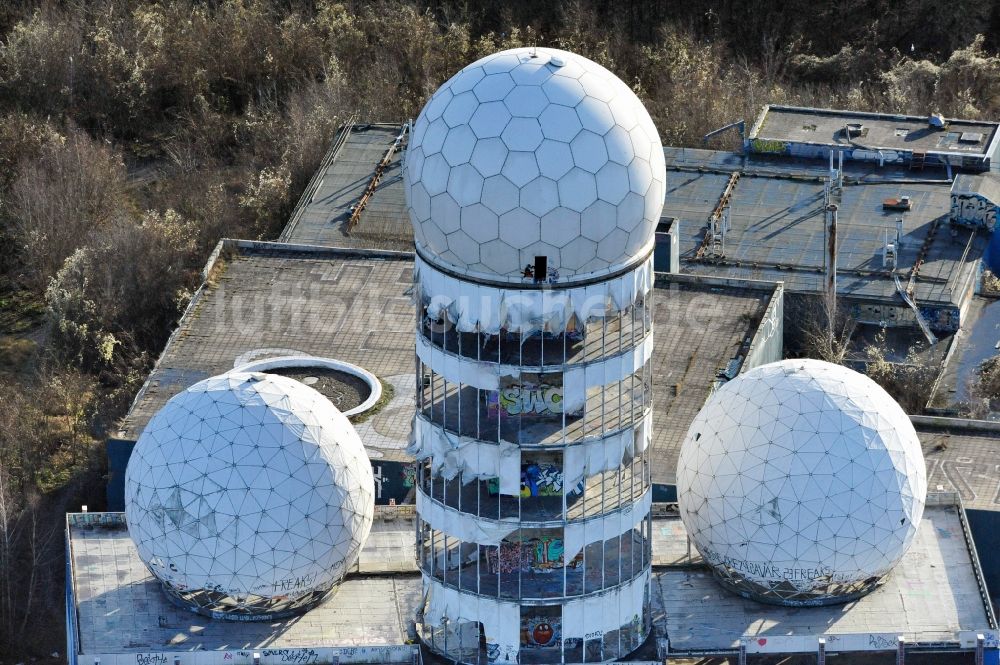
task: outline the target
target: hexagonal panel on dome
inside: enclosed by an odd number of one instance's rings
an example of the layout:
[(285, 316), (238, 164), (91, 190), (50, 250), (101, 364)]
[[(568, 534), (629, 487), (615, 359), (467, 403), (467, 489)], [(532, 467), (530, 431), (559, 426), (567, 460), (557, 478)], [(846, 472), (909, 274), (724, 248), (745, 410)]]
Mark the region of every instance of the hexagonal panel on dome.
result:
[(690, 537), (723, 584), (749, 598), (787, 605), (810, 605), (846, 602), (875, 589), (909, 549), (922, 516), (926, 492), (926, 473), (919, 438), (903, 409), (874, 381), (845, 367), (814, 360), (787, 360), (758, 367), (728, 382), (713, 394), (693, 422), (682, 445), (677, 472), (680, 513)]
[(172, 599), (211, 616), (266, 620), (300, 611), (318, 603), (352, 566), (370, 530), (374, 508), (374, 484), (370, 463), (354, 427), (322, 394), (294, 379), (272, 374), (235, 372), (201, 381), (171, 399), (149, 422), (136, 444), (125, 473), (126, 514), (129, 531), (141, 558)]
[[(534, 262), (536, 251), (547, 251), (549, 269), (565, 283), (626, 268), (643, 259), (651, 250), (655, 225), (662, 209), (665, 175), (662, 148), (652, 120), (634, 93), (609, 71), (584, 57), (554, 49), (521, 48), (490, 55), (458, 72), (435, 93), (414, 124), (404, 166), (405, 191), (417, 246), (426, 259), (470, 275), (523, 284), (523, 266)], [(458, 208), (433, 203), (444, 193)], [(474, 252), (469, 240), (492, 244)], [(461, 240), (451, 242), (450, 234), (461, 231)]]

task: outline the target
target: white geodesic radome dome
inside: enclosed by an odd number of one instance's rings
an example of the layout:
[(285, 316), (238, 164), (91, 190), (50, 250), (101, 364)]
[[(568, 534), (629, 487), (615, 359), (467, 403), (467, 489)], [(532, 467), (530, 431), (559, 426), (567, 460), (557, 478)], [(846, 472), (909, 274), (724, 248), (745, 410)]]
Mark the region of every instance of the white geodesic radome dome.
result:
[(546, 256), (549, 275), (566, 281), (613, 270), (635, 262), (651, 249), (656, 225), (663, 207), (665, 173), (664, 158), (658, 133), (647, 111), (631, 89), (605, 68), (581, 56), (550, 48), (519, 48), (490, 55), (462, 69), (434, 94), (415, 122), (406, 155), (404, 177), (407, 202), (417, 245), (432, 261), (456, 268), (463, 274), (520, 282), (524, 269), (538, 256)]
[(370, 463), (353, 425), (319, 392), (291, 378), (261, 373), (232, 372), (199, 382), (171, 399), (149, 422), (135, 446), (126, 471), (126, 515), (129, 532), (143, 561), (172, 598), (213, 616), (267, 619), (305, 609), (322, 599), (353, 564), (370, 530), (374, 508), (374, 484)]
[(758, 367), (724, 384), (712, 395), (692, 424), (682, 445), (676, 474), (681, 517), (693, 542), (724, 585), (757, 600), (792, 605), (827, 604), (853, 599), (875, 588), (907, 552), (922, 518), (926, 491), (926, 472), (918, 436), (903, 409), (874, 381), (845, 367), (814, 360), (787, 360)]

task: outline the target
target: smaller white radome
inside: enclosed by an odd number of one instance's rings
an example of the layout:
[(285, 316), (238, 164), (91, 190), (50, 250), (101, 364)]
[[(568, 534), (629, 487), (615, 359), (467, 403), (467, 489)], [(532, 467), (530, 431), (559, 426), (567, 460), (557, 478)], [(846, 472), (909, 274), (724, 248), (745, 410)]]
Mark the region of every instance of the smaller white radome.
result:
[(291, 378), (259, 373), (233, 372), (201, 381), (171, 399), (146, 426), (133, 451), (126, 472), (126, 514), (129, 531), (143, 561), (171, 594), (203, 611), (248, 614), (272, 614), (319, 599), (342, 578), (356, 558), (370, 530), (374, 507), (374, 484), (369, 460), (351, 423), (319, 392)]
[(538, 256), (547, 256), (548, 278), (569, 281), (616, 271), (644, 258), (651, 249), (664, 198), (665, 168), (661, 142), (651, 117), (631, 89), (607, 69), (579, 55), (550, 48), (519, 48), (489, 55), (461, 70), (435, 92), (415, 122), (407, 150), (404, 171), (405, 191), (417, 247), (432, 261), (466, 275), (522, 283), (525, 269)]
[(764, 601), (790, 605), (825, 604), (853, 599), (877, 587), (908, 550), (921, 520), (926, 494), (926, 473), (919, 439), (906, 413), (883, 389), (867, 377), (844, 367), (814, 360), (787, 360), (758, 367), (724, 384), (710, 398), (692, 424), (683, 443), (676, 473), (681, 517), (694, 544), (724, 584), (743, 595)]

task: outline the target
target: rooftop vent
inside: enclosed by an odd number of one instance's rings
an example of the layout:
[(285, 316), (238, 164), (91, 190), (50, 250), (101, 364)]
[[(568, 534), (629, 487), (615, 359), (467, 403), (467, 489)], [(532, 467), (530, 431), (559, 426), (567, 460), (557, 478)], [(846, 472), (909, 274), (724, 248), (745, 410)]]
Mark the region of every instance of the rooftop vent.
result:
[(844, 132), (847, 138), (861, 137), (867, 134), (867, 128), (861, 123), (849, 123), (844, 127)]

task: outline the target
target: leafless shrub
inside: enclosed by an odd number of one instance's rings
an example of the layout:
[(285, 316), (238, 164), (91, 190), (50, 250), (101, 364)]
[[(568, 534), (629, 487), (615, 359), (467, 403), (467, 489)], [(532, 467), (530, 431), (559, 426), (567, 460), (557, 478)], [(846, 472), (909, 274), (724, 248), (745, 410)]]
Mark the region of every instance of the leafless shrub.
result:
[(21, 261), (28, 284), (37, 289), (44, 285), (55, 273), (70, 254), (93, 232), (106, 226), (126, 209), (125, 172), (120, 154), (105, 144), (93, 140), (80, 130), (71, 129), (65, 137), (42, 144), (39, 156), (22, 161), (10, 189), (10, 202), (6, 211), (14, 237), (21, 254)]
[(80, 16), (48, 3), (43, 10), (38, 10), (15, 25), (0, 43), (0, 91), (3, 97), (27, 109), (45, 109), (51, 113), (59, 113), (69, 108), (73, 102), (76, 71), (80, 64), (80, 55), (84, 37), (84, 27)]
[(889, 393), (903, 408), (909, 414), (921, 414), (929, 400), (938, 370), (936, 366), (921, 358), (913, 348), (909, 349), (906, 358), (901, 362), (890, 362), (886, 357), (886, 336), (884, 328), (876, 338), (874, 343), (865, 348), (866, 364), (866, 373)]
[(991, 412), (1000, 410), (1000, 356), (994, 356), (981, 362), (976, 369), (974, 375), (970, 380), (968, 390), (969, 395), (968, 410), (973, 417), (985, 417)]
[(195, 230), (192, 224), (173, 211), (162, 213), (147, 211), (140, 220), (120, 220), (94, 237), (91, 243), (74, 251), (48, 286), (46, 297), (53, 329), (51, 337), (52, 350), (62, 362), (93, 371), (103, 371), (116, 366), (119, 352), (134, 353), (135, 348), (149, 348), (161, 343), (186, 299), (186, 290), (193, 277), (190, 264), (195, 240)]
[(57, 620), (52, 620), (49, 609), (57, 606), (61, 591), (61, 567), (64, 550), (61, 537), (60, 517), (66, 505), (53, 494), (88, 472), (97, 458), (98, 447), (90, 432), (89, 422), (95, 394), (93, 378), (74, 371), (47, 371), (32, 381), (30, 392), (25, 391), (25, 386), (0, 380), (0, 646), (5, 654), (13, 653), (40, 636), (53, 634), (48, 627), (58, 630)]

